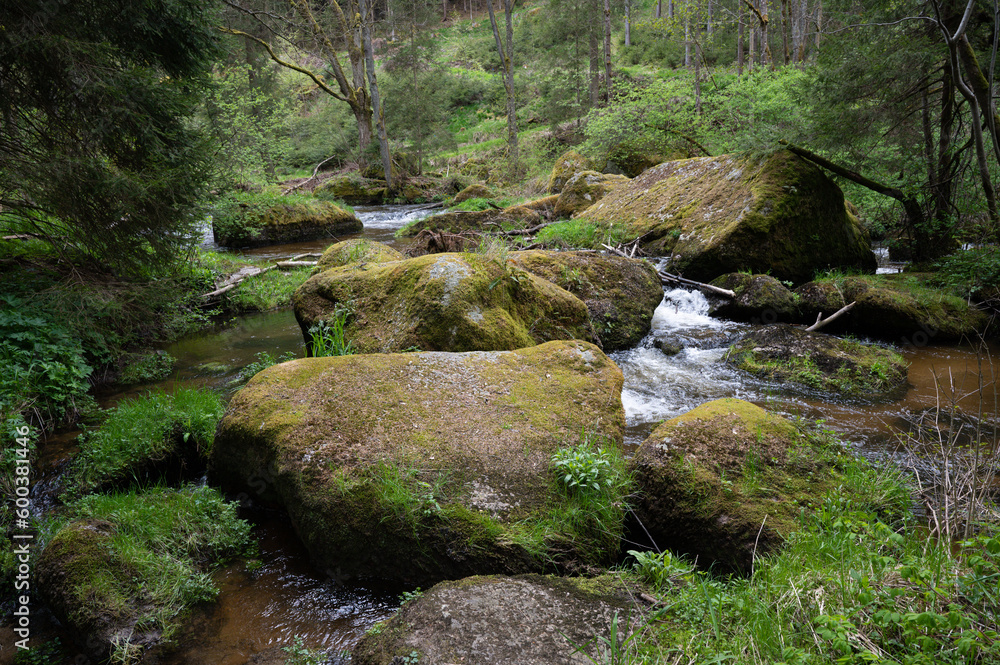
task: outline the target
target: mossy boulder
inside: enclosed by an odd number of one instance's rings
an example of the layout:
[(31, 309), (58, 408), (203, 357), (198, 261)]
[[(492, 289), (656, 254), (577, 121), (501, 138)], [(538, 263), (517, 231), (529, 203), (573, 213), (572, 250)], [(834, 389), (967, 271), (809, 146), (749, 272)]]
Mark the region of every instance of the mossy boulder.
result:
[(727, 363), (763, 379), (783, 385), (794, 384), (813, 390), (837, 394), (859, 400), (881, 398), (895, 393), (906, 386), (908, 363), (898, 352), (887, 348), (832, 336), (784, 324), (763, 327), (746, 334), (736, 342), (726, 356)]
[(551, 172), (547, 187), (548, 194), (559, 194), (563, 189), (570, 178), (578, 173), (585, 171), (592, 170), (587, 159), (576, 151), (570, 150), (558, 158), (555, 163)]
[(700, 567), (716, 566), (723, 571), (748, 572), (755, 557), (777, 551), (785, 536), (798, 528), (801, 508), (838, 484), (839, 478), (832, 465), (813, 452), (810, 443), (791, 422), (742, 400), (728, 398), (708, 402), (687, 413), (660, 424), (642, 444), (629, 464), (639, 492), (633, 508), (642, 528), (637, 525), (629, 537), (642, 538), (645, 532), (658, 547), (696, 556)]
[(466, 187), (456, 194), (452, 202), (453, 205), (457, 205), (474, 198), (487, 199), (491, 199), (495, 196), (490, 189), (484, 185), (479, 183), (475, 183)]
[(341, 176), (336, 176), (325, 181), (313, 191), (315, 196), (323, 199), (343, 201), (349, 205), (377, 205), (385, 202), (386, 193), (384, 180), (365, 178), (355, 173), (351, 173)]
[(400, 234), (405, 237), (412, 237), (424, 230), (436, 232), (461, 233), (485, 230), (497, 231), (502, 227), (508, 229), (524, 229), (537, 225), (544, 217), (548, 219), (554, 206), (554, 197), (547, 197), (536, 201), (516, 205), (503, 209), (489, 209), (478, 211), (455, 211), (441, 213), (424, 218), (405, 227)]
[(91, 657), (108, 658), (115, 642), (128, 641), (142, 649), (159, 641), (160, 632), (156, 626), (137, 626), (141, 615), (152, 607), (151, 599), (144, 595), (135, 580), (136, 573), (113, 545), (116, 527), (109, 522), (97, 520), (81, 520), (62, 528), (51, 540), (41, 554), (37, 566), (37, 583), (41, 595), (60, 621), (88, 638), (84, 645)]
[(785, 322), (797, 321), (799, 317), (798, 297), (778, 280), (768, 275), (752, 275), (745, 273), (730, 273), (712, 280), (711, 285), (730, 290), (736, 294), (736, 298), (713, 298), (710, 314), (715, 317), (733, 320), (768, 324), (780, 321)]
[(356, 233), (363, 231), (363, 224), (353, 213), (330, 202), (305, 196), (283, 197), (273, 196), (265, 200), (258, 195), (255, 200), (241, 201), (230, 207), (227, 214), (216, 214), (213, 218), (213, 233), (217, 244), (226, 247), (254, 247), (299, 242)]
[(590, 252), (555, 252), (532, 250), (512, 253), (509, 258), (514, 265), (556, 284), (581, 299), (587, 306), (592, 326), (606, 352), (630, 348), (638, 344), (649, 331), (653, 314), (663, 297), (662, 287), (654, 267), (646, 261)]
[(600, 662), (603, 653), (594, 638), (610, 635), (613, 618), (618, 615), (620, 635), (628, 635), (634, 627), (627, 624), (630, 616), (638, 625), (640, 618), (634, 600), (641, 590), (629, 587), (619, 576), (607, 575), (591, 579), (524, 575), (515, 577), (485, 576), (440, 583), (406, 604), (392, 617), (367, 634), (354, 649), (351, 662), (361, 665), (391, 665), (417, 654), (420, 663), (488, 663), (492, 665), (528, 665), (581, 664)]
[(557, 218), (568, 218), (591, 207), (609, 193), (627, 184), (630, 179), (621, 175), (598, 173), (594, 171), (584, 171), (575, 174), (569, 178), (559, 194), (555, 207), (554, 213)]
[(555, 566), (570, 569), (609, 563), (616, 553), (619, 534), (574, 526), (556, 518), (571, 499), (556, 483), (551, 458), (559, 448), (577, 444), (581, 431), (604, 438), (604, 446), (619, 449), (625, 424), (620, 396), (623, 379), (620, 370), (596, 347), (585, 342), (565, 341), (505, 352), (379, 354), (299, 359), (274, 366), (256, 375), (232, 400), (217, 435), (212, 458), (212, 477), (228, 488), (284, 505), (299, 536), (315, 562), (353, 574), (421, 583), (476, 574), (542, 572)]
[(456, 351), (515, 349), (557, 339), (581, 339), (596, 342), (586, 305), (571, 293), (512, 264), (478, 254), (443, 253), (383, 264), (360, 264), (327, 270), (308, 279), (293, 295), (295, 315), (309, 344), (309, 329), (320, 320), (327, 320), (337, 307), (349, 307), (352, 311), (344, 335), (360, 353), (394, 352), (409, 349)]
[(874, 277), (850, 276), (835, 280), (846, 302), (856, 302), (850, 313), (849, 325), (851, 331), (889, 341), (902, 346), (946, 342), (975, 337), (986, 328), (989, 322), (987, 315), (969, 304), (966, 300), (926, 286), (919, 276), (900, 274)]
[[(799, 310), (803, 321), (811, 324), (816, 321), (819, 316), (828, 317), (838, 311), (846, 305), (843, 294), (836, 284), (831, 281), (812, 281), (795, 288), (794, 293), (798, 298)], [(839, 320), (833, 322), (824, 330), (830, 331), (843, 329), (848, 319), (843, 317)]]
[(627, 238), (642, 238), (642, 245), (650, 254), (671, 256), (671, 270), (691, 279), (707, 281), (727, 272), (751, 271), (798, 283), (811, 279), (816, 270), (831, 267), (849, 267), (873, 273), (877, 264), (868, 238), (857, 219), (847, 212), (842, 191), (816, 167), (786, 150), (760, 160), (728, 155), (669, 162), (650, 168), (579, 215), (583, 219), (619, 230)]
[(405, 258), (402, 253), (385, 244), (360, 238), (340, 242), (332, 245), (324, 251), (316, 266), (316, 271), (321, 271), (342, 266), (360, 263), (381, 263), (399, 260)]

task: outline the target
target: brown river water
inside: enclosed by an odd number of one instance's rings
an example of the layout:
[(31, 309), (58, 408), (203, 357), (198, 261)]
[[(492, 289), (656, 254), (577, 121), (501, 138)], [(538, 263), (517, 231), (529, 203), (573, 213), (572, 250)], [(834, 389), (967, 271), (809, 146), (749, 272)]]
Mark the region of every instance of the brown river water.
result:
[[(702, 294), (669, 289), (654, 317), (652, 333), (637, 348), (611, 354), (626, 376), (623, 398), (628, 425), (626, 444), (633, 446), (641, 442), (656, 424), (714, 398), (737, 397), (788, 415), (823, 421), (866, 456), (892, 458), (896, 433), (906, 417), (957, 394), (965, 411), (995, 422), (998, 408), (990, 356), (997, 357), (997, 346), (928, 345), (901, 349), (910, 364), (908, 390), (874, 403), (861, 396), (833, 401), (827, 396), (805, 394), (747, 378), (719, 362), (731, 340), (749, 325), (715, 320), (707, 315), (708, 305)], [(261, 553), (261, 567), (250, 571), (242, 562), (222, 569), (214, 577), (220, 592), (217, 603), (197, 612), (177, 651), (154, 661), (166, 665), (223, 664), (284, 662), (282, 648), (300, 637), (305, 646), (326, 651), (336, 664), (372, 624), (391, 615), (399, 604), (400, 588), (383, 588), (330, 571), (315, 570), (282, 513), (254, 510), (244, 516), (253, 522)], [(167, 346), (164, 350), (179, 359), (172, 375), (165, 381), (98, 397), (107, 405), (156, 387), (169, 391), (178, 386), (208, 386), (224, 389), (260, 351), (276, 356), (289, 352), (302, 356), (302, 337), (291, 310), (247, 316)], [(67, 459), (75, 452), (72, 434), (48, 440), (40, 452), (40, 479), (34, 491), (40, 505), (52, 505), (45, 497)], [(366, 226), (365, 237), (396, 244), (391, 233), (416, 213), (406, 206), (358, 210)], [(278, 258), (322, 250), (330, 240), (247, 250), (254, 256)], [(35, 638), (61, 634), (42, 612), (37, 618)], [(9, 628), (0, 628), (0, 663), (11, 661), (12, 654)], [(679, 343), (685, 350), (669, 357), (652, 345), (657, 338)]]

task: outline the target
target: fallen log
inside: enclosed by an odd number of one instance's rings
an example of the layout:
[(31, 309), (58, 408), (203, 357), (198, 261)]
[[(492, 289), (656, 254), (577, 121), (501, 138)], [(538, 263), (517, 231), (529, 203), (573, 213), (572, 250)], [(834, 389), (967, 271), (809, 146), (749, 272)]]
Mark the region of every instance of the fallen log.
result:
[(851, 302), (851, 303), (838, 310), (826, 319), (822, 319), (822, 313), (819, 314), (815, 323), (806, 329), (807, 332), (812, 332), (816, 331), (837, 319), (852, 308), (857, 302)]
[(302, 267), (308, 267), (317, 265), (317, 261), (307, 261), (288, 260), (284, 261), (279, 261), (274, 266), (283, 269)]

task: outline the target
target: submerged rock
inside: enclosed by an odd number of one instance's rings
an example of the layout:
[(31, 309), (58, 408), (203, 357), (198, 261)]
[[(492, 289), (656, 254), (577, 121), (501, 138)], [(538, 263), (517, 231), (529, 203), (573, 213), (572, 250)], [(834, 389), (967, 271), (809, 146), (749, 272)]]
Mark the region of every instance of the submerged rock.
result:
[(908, 364), (900, 354), (888, 348), (845, 339), (784, 324), (777, 324), (760, 328), (745, 335), (734, 344), (726, 356), (726, 362), (763, 379), (781, 384), (794, 383), (811, 389), (834, 393), (860, 400), (882, 397), (906, 386)]
[(779, 280), (802, 282), (811, 279), (816, 270), (831, 267), (850, 267), (873, 272), (877, 264), (868, 238), (857, 219), (848, 213), (841, 190), (817, 168), (786, 150), (760, 160), (728, 156), (698, 158), (664, 163), (649, 169), (578, 216), (603, 226), (620, 228), (625, 238), (642, 238), (642, 246), (653, 255), (671, 255), (671, 270), (691, 279), (707, 281), (730, 271), (768, 272)]
[(314, 324), (331, 316), (338, 307), (348, 307), (352, 311), (344, 335), (360, 353), (390, 352), (415, 349), (453, 351), (516, 349), (556, 339), (582, 339), (595, 342), (586, 305), (568, 291), (502, 260), (475, 254), (432, 254), (393, 263), (355, 265), (327, 270), (308, 279), (293, 296), (295, 314), (308, 344), (311, 340), (308, 331)]
[(213, 233), (217, 244), (226, 247), (253, 247), (298, 242), (361, 232), (364, 225), (353, 213), (327, 201), (317, 200), (300, 199), (289, 203), (278, 202), (259, 209), (255, 206), (247, 207), (243, 215), (226, 218), (213, 219)]
[(628, 620), (639, 623), (640, 617), (633, 600), (638, 591), (630, 588), (617, 576), (608, 575), (590, 579), (525, 575), (514, 577), (476, 577), (438, 584), (402, 607), (398, 613), (365, 636), (353, 651), (352, 662), (362, 665), (393, 665), (408, 657), (419, 663), (488, 663), (492, 665), (526, 665), (583, 664), (595, 662), (602, 654), (595, 637), (607, 637), (611, 632), (611, 625), (617, 614), (619, 635), (629, 635), (634, 628)]
[(639, 448), (629, 465), (639, 492), (633, 510), (642, 527), (633, 529), (630, 537), (642, 539), (646, 533), (660, 549), (669, 549), (696, 556), (700, 567), (716, 564), (726, 571), (749, 572), (754, 556), (762, 556), (777, 550), (786, 535), (798, 528), (801, 505), (835, 486), (838, 480), (827, 463), (818, 461), (795, 426), (783, 418), (739, 399), (722, 399), (706, 403), (687, 413), (660, 424)]
[(654, 267), (645, 261), (591, 252), (553, 252), (532, 250), (510, 253), (510, 259), (513, 264), (529, 272), (552, 282), (580, 298), (587, 306), (592, 326), (606, 352), (634, 347), (649, 332), (653, 314), (663, 297), (662, 287)]
[(623, 437), (622, 372), (597, 347), (583, 342), (563, 341), (508, 352), (379, 354), (300, 359), (274, 366), (256, 375), (232, 400), (218, 431), (212, 453), (211, 475), (229, 489), (283, 505), (299, 537), (316, 563), (359, 575), (421, 583), (476, 574), (534, 572), (609, 564), (616, 555), (620, 534), (613, 523), (596, 530), (585, 519), (560, 523), (560, 512), (573, 502), (554, 481), (552, 455), (560, 448), (577, 444), (580, 436), (603, 437), (605, 449), (619, 449)]
[(587, 209), (599, 201), (609, 193), (627, 184), (630, 179), (621, 175), (598, 173), (594, 171), (584, 171), (575, 174), (569, 178), (563, 187), (559, 195), (555, 206), (554, 213), (557, 218), (571, 217), (577, 213)]
[(730, 273), (711, 281), (713, 286), (731, 290), (736, 293), (736, 298), (713, 298), (714, 303), (710, 310), (712, 316), (739, 321), (770, 324), (780, 321), (785, 322), (796, 321), (799, 317), (798, 297), (775, 278), (768, 275), (752, 275), (744, 273)]
[(361, 263), (380, 263), (399, 260), (405, 258), (402, 253), (385, 244), (365, 239), (352, 239), (331, 245), (323, 253), (316, 266), (316, 270), (321, 271), (346, 265)]

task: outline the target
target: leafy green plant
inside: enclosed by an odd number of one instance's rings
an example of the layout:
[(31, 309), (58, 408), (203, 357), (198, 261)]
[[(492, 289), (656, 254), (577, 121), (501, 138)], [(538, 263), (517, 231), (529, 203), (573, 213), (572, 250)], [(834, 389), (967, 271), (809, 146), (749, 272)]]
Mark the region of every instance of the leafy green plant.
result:
[(677, 557), (668, 551), (657, 553), (647, 551), (643, 552), (629, 549), (628, 553), (636, 560), (632, 569), (649, 585), (654, 589), (660, 589), (677, 579), (690, 574), (695, 570), (693, 565)]
[(399, 597), (400, 599), (401, 605), (405, 605), (418, 599), (422, 597), (424, 594), (420, 587), (418, 587), (412, 591), (405, 591), (401, 593)]
[(297, 357), (293, 352), (288, 352), (276, 357), (265, 351), (256, 353), (256, 360), (242, 369), (237, 377), (232, 383), (239, 383), (247, 381), (260, 372), (274, 365), (293, 360)]
[(353, 309), (350, 305), (338, 304), (329, 318), (325, 320), (321, 320), (311, 326), (308, 332), (311, 338), (310, 349), (312, 357), (338, 356), (354, 354), (352, 343), (345, 336), (345, 327), (349, 318), (353, 314)]
[(281, 650), (290, 655), (285, 659), (285, 665), (320, 665), (328, 660), (323, 653), (317, 650), (311, 649), (304, 646), (303, 638), (299, 635), (295, 635), (292, 644), (281, 648)]
[(609, 455), (603, 447), (594, 449), (590, 446), (583, 445), (573, 448), (562, 448), (553, 455), (552, 460), (561, 483), (570, 494), (584, 494), (601, 491), (602, 487), (611, 487), (614, 482), (614, 472)]

